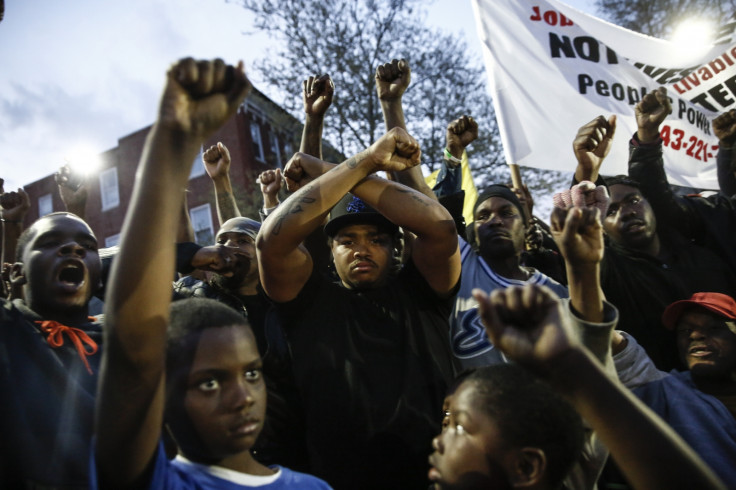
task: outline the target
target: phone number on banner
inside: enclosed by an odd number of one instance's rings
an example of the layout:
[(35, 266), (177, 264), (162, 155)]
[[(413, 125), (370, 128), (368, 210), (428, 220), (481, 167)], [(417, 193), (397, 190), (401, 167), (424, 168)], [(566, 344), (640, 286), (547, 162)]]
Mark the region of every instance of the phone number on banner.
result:
[(661, 128), (660, 135), (665, 146), (677, 151), (684, 151), (689, 156), (703, 162), (707, 162), (717, 154), (719, 144), (711, 145), (695, 136), (687, 136), (683, 130), (676, 128), (672, 129), (669, 125), (665, 125)]

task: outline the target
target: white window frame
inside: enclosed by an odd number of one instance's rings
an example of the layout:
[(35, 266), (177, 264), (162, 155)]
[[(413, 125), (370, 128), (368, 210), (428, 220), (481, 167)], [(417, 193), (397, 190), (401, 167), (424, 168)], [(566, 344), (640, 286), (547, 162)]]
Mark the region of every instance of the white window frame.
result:
[(41, 195), (38, 199), (39, 217), (44, 216), (53, 212), (53, 202), (52, 193)]
[(271, 147), (271, 151), (275, 154), (275, 160), (278, 167), (283, 168), (283, 164), (281, 158), (281, 154), (279, 146), (279, 141), (277, 136), (275, 132), (271, 131), (269, 134), (269, 142)]
[(118, 182), (117, 167), (113, 167), (99, 173), (100, 188), (100, 192), (102, 204), (102, 212), (117, 207), (120, 203)]
[[(209, 203), (204, 204), (190, 209), (190, 218), (194, 232), (195, 238), (195, 242), (201, 245), (206, 246), (214, 245), (214, 228), (212, 220), (211, 207)], [(205, 231), (209, 231), (209, 240), (200, 239), (199, 234)]]
[(255, 158), (262, 162), (265, 162), (263, 143), (261, 135), (261, 130), (259, 122), (253, 117), (251, 117), (250, 124), (250, 129), (251, 137), (253, 141), (253, 149)]

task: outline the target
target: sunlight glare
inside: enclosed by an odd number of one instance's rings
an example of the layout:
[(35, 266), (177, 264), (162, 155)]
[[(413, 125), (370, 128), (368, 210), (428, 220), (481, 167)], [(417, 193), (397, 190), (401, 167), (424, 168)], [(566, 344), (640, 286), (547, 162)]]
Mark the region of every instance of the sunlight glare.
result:
[(81, 145), (71, 149), (64, 158), (66, 164), (68, 164), (72, 169), (85, 175), (89, 175), (95, 172), (101, 164), (99, 154), (90, 147)]
[(685, 52), (694, 54), (706, 50), (712, 43), (712, 36), (715, 29), (711, 23), (700, 19), (687, 19), (680, 23), (673, 32), (672, 41), (679, 49)]

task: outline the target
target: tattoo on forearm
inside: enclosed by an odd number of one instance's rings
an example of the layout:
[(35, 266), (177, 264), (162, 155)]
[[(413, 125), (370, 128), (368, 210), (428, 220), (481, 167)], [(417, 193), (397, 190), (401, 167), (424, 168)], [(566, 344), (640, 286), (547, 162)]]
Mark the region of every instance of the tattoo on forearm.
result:
[(402, 188), (391, 188), (398, 192), (403, 194), (407, 194), (411, 199), (425, 207), (429, 207), (431, 204), (426, 197), (422, 194), (416, 191), (410, 189)]
[(220, 213), (225, 220), (230, 218), (236, 216), (235, 209), (234, 198), (231, 192), (224, 192), (222, 193), (217, 193), (217, 205), (219, 209)]
[(304, 211), (303, 205), (313, 204), (316, 200), (315, 198), (305, 195), (310, 193), (313, 188), (313, 185), (309, 185), (303, 189), (303, 193), (299, 196), (295, 196), (281, 204), (281, 206), (277, 209), (276, 222), (273, 231), (273, 235), (279, 235), (283, 225), (289, 215), (300, 213)]
[(357, 167), (365, 158), (359, 154), (353, 156), (349, 158), (344, 162), (348, 168), (353, 169)]

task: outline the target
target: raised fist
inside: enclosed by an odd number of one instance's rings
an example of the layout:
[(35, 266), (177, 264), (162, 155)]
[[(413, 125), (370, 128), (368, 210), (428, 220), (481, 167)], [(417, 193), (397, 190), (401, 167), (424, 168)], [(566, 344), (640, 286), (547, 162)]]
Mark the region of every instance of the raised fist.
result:
[(311, 76), (307, 79), (303, 81), (303, 100), (305, 113), (309, 116), (318, 117), (323, 117), (332, 102), (334, 94), (335, 87), (333, 82), (329, 75), (325, 74), (320, 77)]
[(16, 192), (7, 192), (0, 195), (0, 217), (9, 222), (21, 222), (24, 218), (30, 206), (30, 200), (28, 195), (21, 187)]
[(582, 170), (582, 174), (576, 170), (576, 177), (579, 181), (586, 180), (596, 180), (603, 161), (610, 151), (616, 127), (616, 116), (612, 114), (607, 121), (602, 115), (596, 118), (579, 129), (573, 142), (573, 149), (579, 166), (578, 170)]
[(466, 147), (478, 137), (478, 124), (472, 117), (465, 115), (453, 121), (448, 125), (446, 133), (446, 147), (455, 158), (460, 158)]
[(408, 87), (411, 79), (411, 71), (408, 63), (405, 59), (399, 60), (394, 59), (390, 62), (379, 66), (376, 71), (375, 77), (378, 96), (380, 100), (390, 100), (400, 98)]
[(172, 65), (167, 74), (167, 80), (160, 104), (158, 123), (171, 130), (191, 135), (203, 140), (220, 127), (227, 119), (233, 115), (251, 88), (251, 84), (244, 73), (242, 61), (236, 66), (226, 65), (220, 58), (212, 61), (203, 60), (197, 61), (191, 58), (185, 58)]
[(229, 170), (231, 162), (231, 159), (229, 151), (225, 145), (219, 142), (217, 144), (210, 147), (203, 153), (202, 158), (205, 169), (207, 173), (212, 180), (215, 180), (229, 177)]
[(659, 136), (659, 127), (661, 124), (672, 111), (671, 104), (667, 95), (666, 88), (660, 87), (645, 95), (639, 103), (635, 107), (635, 114), (638, 127), (637, 134), (640, 142), (645, 143), (655, 142)]
[(712, 125), (715, 135), (719, 140), (721, 146), (725, 148), (731, 148), (736, 142), (736, 109), (732, 109), (718, 116), (712, 121)]
[(564, 320), (559, 300), (548, 288), (534, 284), (493, 290), (490, 296), (478, 288), (473, 291), (473, 295), (479, 305), (479, 313), (489, 338), (493, 344), (511, 359), (529, 368), (543, 376), (549, 363), (565, 353), (576, 342), (569, 326)]
[(366, 151), (366, 155), (370, 160), (373, 165), (375, 170), (380, 170), (389, 172), (406, 170), (419, 164), (421, 159), (421, 153), (419, 145), (414, 138), (401, 128), (393, 128), (372, 145)]
[(273, 169), (264, 171), (260, 174), (257, 180), (259, 183), (261, 192), (264, 197), (264, 207), (269, 208), (276, 206), (278, 203), (277, 196), (282, 186), (282, 178), (281, 169)]

